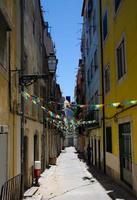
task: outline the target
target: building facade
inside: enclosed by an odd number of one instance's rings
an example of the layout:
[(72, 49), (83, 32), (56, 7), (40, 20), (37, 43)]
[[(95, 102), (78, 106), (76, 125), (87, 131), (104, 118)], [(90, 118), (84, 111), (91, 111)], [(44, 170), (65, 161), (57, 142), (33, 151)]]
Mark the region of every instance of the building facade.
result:
[[(35, 74), (42, 74), (43, 54), (42, 55), (43, 48), (42, 44), (43, 40), (43, 22), (42, 13), (39, 0), (34, 0), (36, 1), (31, 1), (31, 3), (27, 1), (23, 1), (21, 11), (22, 9), (22, 25), (21, 29), (22, 43), (21, 53), (22, 57), (22, 64), (21, 68), (22, 72), (22, 75)], [(33, 100), (32, 101), (24, 100), (25, 106), (24, 110), (25, 114), (24, 133), (24, 183), (26, 187), (29, 187), (32, 183), (34, 175), (34, 161), (41, 161), (41, 144), (43, 132), (43, 112), (41, 108), (35, 104)], [(24, 90), (32, 96), (41, 97), (41, 89), (42, 85), (41, 80), (37, 80), (34, 84), (30, 84), (24, 86)]]
[(20, 160), (20, 132), (18, 132), (18, 127), (20, 123), (20, 117), (17, 113), (18, 93), (18, 76), (16, 72), (17, 69), (20, 65), (20, 61), (21, 57), (20, 54), (20, 45), (17, 40), (20, 39), (20, 8), (19, 1), (6, 1), (2, 0), (0, 3), (0, 61), (0, 79), (1, 87), (0, 92), (1, 96), (0, 101), (0, 147), (1, 151), (0, 162), (0, 191), (2, 186), (7, 180), (20, 174), (21, 173), (20, 166), (20, 162), (17, 161)]
[[(34, 0), (30, 2), (24, 0), (18, 1), (13, 1), (1, 0), (0, 4), (0, 79), (1, 87), (0, 92), (1, 96), (0, 101), (0, 148), (1, 152), (0, 161), (0, 182), (1, 198), (5, 195), (17, 196), (18, 191), (18, 200), (22, 197), (24, 189), (26, 189), (33, 184), (34, 176), (34, 165), (35, 161), (40, 161), (43, 171), (49, 164), (51, 150), (54, 150), (54, 157), (58, 155), (61, 150), (61, 139), (62, 135), (59, 130), (55, 128), (52, 116), (49, 115), (50, 111), (55, 113), (59, 112), (57, 106), (50, 107), (49, 104), (51, 101), (55, 102), (57, 97), (57, 101), (62, 97), (60, 87), (56, 83), (56, 71), (57, 63), (56, 54), (53, 41), (49, 32), (47, 24), (44, 20), (43, 12), (42, 12), (40, 0)], [(9, 189), (10, 185), (14, 186), (11, 191)], [(47, 121), (49, 117), (52, 124)], [(41, 77), (45, 74), (44, 79)], [(54, 61), (50, 60), (52, 57)]]
[(102, 0), (102, 22), (103, 32), (102, 36), (103, 44), (103, 53), (104, 61), (103, 66), (104, 72), (105, 94), (105, 100), (106, 104), (111, 104), (109, 103), (115, 102), (112, 107), (107, 105), (105, 108), (105, 116), (106, 138), (106, 172), (115, 179), (123, 183), (130, 188), (137, 194), (137, 165), (136, 130), (136, 123), (137, 125), (136, 116), (136, 101), (131, 101), (137, 98), (135, 81), (136, 79), (136, 70), (137, 48), (134, 44), (137, 39), (136, 35), (137, 27), (137, 18), (136, 14), (137, 6), (137, 2), (134, 0), (131, 2), (127, 0), (114, 0), (116, 1)]
[[(106, 0), (95, 1), (85, 0), (83, 3), (82, 13), (83, 19), (82, 40), (81, 45), (82, 58), (84, 62), (84, 71), (86, 86), (85, 92), (86, 100), (86, 105), (90, 105), (90, 109), (87, 109), (87, 118), (82, 117), (83, 120), (96, 120), (97, 123), (89, 127), (86, 126), (84, 132), (86, 136), (84, 139), (85, 142), (84, 147), (85, 152), (89, 143), (92, 148), (92, 154), (91, 158), (92, 164), (97, 166), (102, 169), (115, 180), (136, 194), (137, 194), (136, 160), (137, 149), (136, 148), (136, 105), (137, 101), (135, 79), (136, 81), (136, 58), (137, 48), (134, 44), (136, 40), (136, 35), (134, 34), (137, 30), (137, 19), (136, 15), (137, 3), (136, 1), (129, 2), (128, 0), (116, 0), (112, 1)], [(76, 90), (76, 96), (78, 100), (77, 102), (83, 100), (79, 88), (79, 79), (77, 77)], [(95, 108), (97, 104), (99, 106), (99, 110)], [(78, 77), (80, 77), (80, 73), (78, 70)]]
[[(86, 100), (85, 96), (86, 90), (85, 71), (84, 58), (84, 56), (82, 56), (82, 59), (79, 59), (78, 70), (77, 76), (76, 79), (75, 96), (76, 102), (79, 106), (80, 104), (82, 105), (86, 104)], [(85, 145), (85, 130), (83, 125), (79, 126), (81, 127), (76, 128), (77, 140), (77, 145), (75, 145), (77, 148), (78, 152), (82, 153), (82, 154), (84, 153)], [(81, 109), (83, 108), (77, 107), (77, 112), (75, 114), (76, 119), (78, 120), (85, 119), (86, 114), (85, 111), (86, 110)], [(82, 50), (84, 44), (82, 42), (81, 47)], [(84, 43), (84, 36), (83, 34), (82, 40)]]
[(83, 18), (83, 31), (82, 35), (83, 39), (82, 42), (84, 43), (82, 49), (82, 56), (84, 55), (85, 74), (86, 82), (86, 105), (88, 105), (87, 110), (86, 121), (96, 121), (90, 126), (86, 127), (86, 131), (85, 132), (87, 136), (86, 138), (85, 147), (85, 153), (86, 151), (89, 143), (92, 149), (92, 155), (91, 160), (92, 164), (98, 166), (98, 168), (103, 168), (103, 144), (102, 123), (102, 108), (100, 107), (101, 108), (96, 107), (96, 105), (100, 105), (102, 102), (102, 76), (101, 65), (100, 38), (100, 17), (99, 13), (100, 3), (99, 1), (95, 1), (89, 0), (83, 2), (82, 14)]

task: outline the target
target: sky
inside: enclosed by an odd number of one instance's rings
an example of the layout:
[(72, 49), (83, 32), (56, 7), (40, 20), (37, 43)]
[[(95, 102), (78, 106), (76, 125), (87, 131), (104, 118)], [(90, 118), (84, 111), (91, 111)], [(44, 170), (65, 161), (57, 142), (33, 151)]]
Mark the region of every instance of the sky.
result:
[(55, 44), (56, 48), (56, 54), (58, 59), (57, 74), (57, 81), (60, 85), (63, 96), (71, 96), (71, 101), (73, 101), (74, 94), (74, 90), (76, 83), (76, 75), (78, 66), (78, 62), (80, 57), (80, 46), (81, 38), (82, 20), (81, 13), (83, 0), (41, 0), (42, 6), (44, 11), (44, 15), (45, 21), (48, 21), (50, 28), (51, 35)]

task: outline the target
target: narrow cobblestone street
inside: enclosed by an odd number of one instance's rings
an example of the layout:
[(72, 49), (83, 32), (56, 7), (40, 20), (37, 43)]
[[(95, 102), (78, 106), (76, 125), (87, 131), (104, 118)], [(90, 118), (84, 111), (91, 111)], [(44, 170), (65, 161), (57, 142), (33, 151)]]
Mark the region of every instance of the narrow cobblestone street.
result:
[(0, 200), (98, 200), (137, 200), (137, 83), (137, 39), (137, 0), (44, 0), (0, 0), (0, 153)]
[[(51, 199), (60, 200), (87, 200), (91, 199), (95, 200), (120, 199), (130, 199), (134, 200), (136, 198), (132, 198), (127, 192), (126, 194), (124, 190), (118, 193), (119, 197), (119, 198), (112, 196), (110, 198), (109, 193), (110, 193), (114, 192), (104, 188), (100, 182), (88, 171), (87, 166), (83, 161), (78, 159), (77, 153), (73, 147), (71, 147), (64, 149), (66, 150), (62, 152), (57, 161), (57, 165), (56, 166), (52, 166), (43, 173), (39, 181), (40, 181), (40, 187), (38, 191), (33, 198), (34, 199), (37, 199), (42, 196), (42, 200), (47, 200)], [(107, 187), (108, 186), (108, 182), (113, 186), (111, 182), (107, 180), (106, 183)], [(121, 194), (126, 195), (126, 198), (122, 198)], [(32, 199), (32, 198), (28, 198), (27, 200)], [(117, 190), (121, 190), (118, 187)]]

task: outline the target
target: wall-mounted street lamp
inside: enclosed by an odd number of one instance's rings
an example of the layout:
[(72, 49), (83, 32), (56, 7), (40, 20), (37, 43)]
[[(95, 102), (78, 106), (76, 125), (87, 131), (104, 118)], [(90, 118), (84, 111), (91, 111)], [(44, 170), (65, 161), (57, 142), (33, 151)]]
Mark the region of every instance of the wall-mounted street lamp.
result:
[(56, 57), (54, 53), (50, 53), (50, 55), (48, 57), (48, 62), (49, 72), (51, 73), (55, 73), (56, 71), (58, 60), (57, 61)]
[[(23, 86), (31, 85), (32, 84), (38, 80), (41, 79), (47, 79), (49, 78), (49, 74), (22, 74), (21, 76), (20, 74), (19, 80), (19, 84)], [(56, 58), (55, 54), (54, 53), (50, 53), (50, 55), (48, 57), (48, 64), (49, 72), (53, 74), (56, 72), (57, 65), (58, 61)]]

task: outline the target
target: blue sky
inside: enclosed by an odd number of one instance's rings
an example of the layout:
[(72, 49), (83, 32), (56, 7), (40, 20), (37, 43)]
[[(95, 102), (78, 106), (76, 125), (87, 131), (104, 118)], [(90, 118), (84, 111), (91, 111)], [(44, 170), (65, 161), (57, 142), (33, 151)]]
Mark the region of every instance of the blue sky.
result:
[[(82, 23), (81, 13), (82, 5), (83, 0), (41, 0), (41, 1), (45, 15), (45, 20), (49, 22), (49, 26), (51, 27), (51, 34), (56, 46), (58, 60), (59, 60), (57, 72), (57, 82), (60, 84), (62, 92), (63, 92), (63, 96), (69, 96), (73, 97), (74, 95), (74, 90), (76, 78), (76, 74), (78, 65), (78, 61), (80, 57), (80, 43)], [(72, 97), (71, 100), (73, 100)]]

